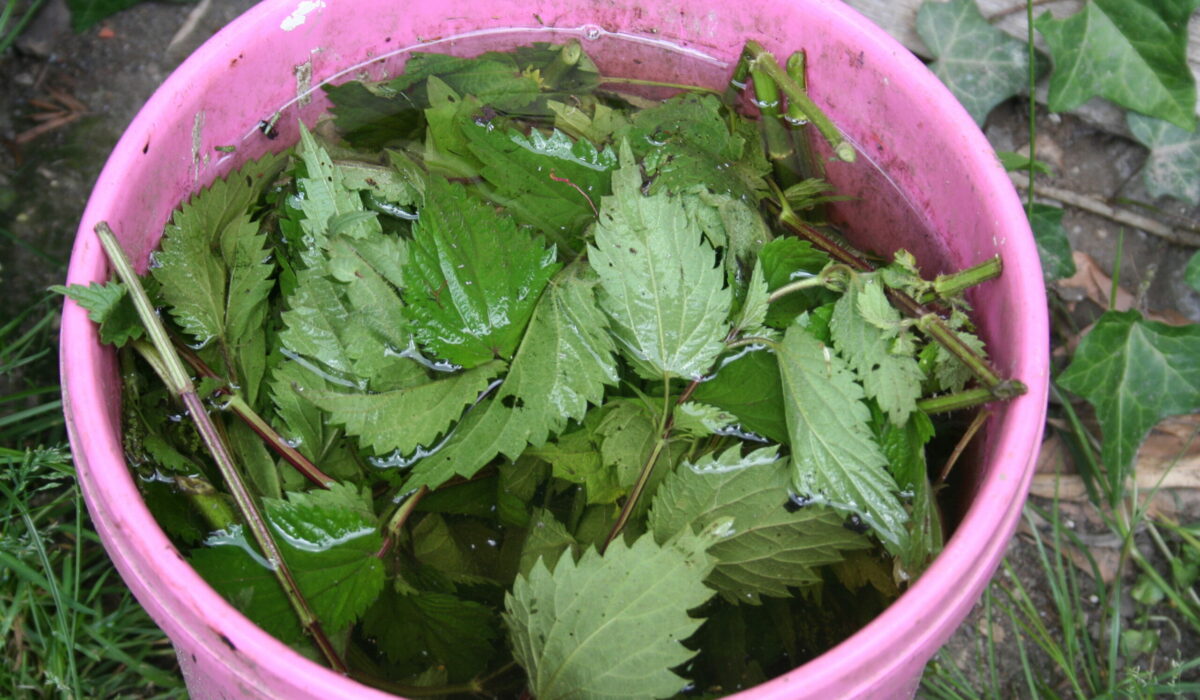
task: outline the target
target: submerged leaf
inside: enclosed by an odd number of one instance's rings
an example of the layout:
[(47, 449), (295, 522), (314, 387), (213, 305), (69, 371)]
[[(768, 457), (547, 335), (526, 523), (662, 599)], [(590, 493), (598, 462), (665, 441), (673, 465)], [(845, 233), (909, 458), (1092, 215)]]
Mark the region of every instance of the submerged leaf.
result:
[(687, 533), (660, 547), (649, 534), (629, 546), (620, 539), (614, 540), (602, 557), (591, 548), (577, 561), (570, 555), (561, 557), (552, 572), (543, 561), (534, 566), (528, 577), (518, 577), (506, 599), (504, 618), (517, 662), (527, 671), (532, 692), (540, 700), (571, 698), (658, 698), (674, 696), (687, 682), (671, 671), (695, 655), (681, 643), (695, 632), (703, 620), (690, 617), (687, 612), (708, 600), (714, 592), (702, 584), (714, 564), (704, 551), (710, 540)]
[(445, 666), (448, 681), (464, 682), (484, 671), (495, 650), (493, 641), (499, 634), (499, 621), (490, 607), (443, 592), (401, 593), (387, 590), (364, 616), (363, 632), (376, 639), (379, 647), (393, 663), (408, 672), (415, 673), (427, 667), (433, 661)]

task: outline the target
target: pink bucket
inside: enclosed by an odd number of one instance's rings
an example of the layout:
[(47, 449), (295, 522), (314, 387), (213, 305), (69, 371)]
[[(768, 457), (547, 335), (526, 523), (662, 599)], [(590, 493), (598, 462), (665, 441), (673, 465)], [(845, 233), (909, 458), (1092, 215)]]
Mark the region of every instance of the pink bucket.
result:
[[(811, 93), (859, 149), (858, 164), (830, 166), (829, 178), (857, 200), (840, 208), (837, 216), (879, 253), (906, 246), (930, 273), (963, 267), (999, 253), (1004, 261), (1004, 275), (973, 294), (981, 331), (1002, 374), (1024, 380), (1029, 394), (993, 410), (970, 461), (956, 472), (959, 512), (949, 514), (956, 527), (942, 555), (908, 592), (860, 632), (810, 663), (737, 696), (751, 698), (911, 698), (925, 664), (970, 610), (996, 568), (1021, 511), (1042, 431), (1048, 376), (1048, 325), (1040, 263), (1021, 205), (987, 142), (964, 110), (919, 61), (883, 32), (835, 0), (770, 0), (741, 4), (718, 0), (456, 0), (397, 2), (393, 0), (266, 0), (215, 36), (175, 72), (142, 109), (110, 157), (86, 209), (73, 251), (68, 282), (83, 284), (108, 278), (106, 260), (92, 229), (98, 221), (109, 221), (134, 259), (144, 265), (176, 203), (238, 164), (296, 140), (298, 117), (310, 124), (326, 105), (319, 91), (309, 92), (322, 81), (393, 75), (404, 62), (395, 52), (423, 44), (431, 50), (466, 53), (533, 41), (579, 37), (607, 74), (667, 78), (658, 45), (669, 41), (680, 60), (669, 80), (720, 84), (747, 38), (755, 38), (779, 56), (803, 47), (809, 56)], [(68, 301), (62, 322), (61, 367), (68, 427), (84, 495), (102, 540), (126, 583), (174, 643), (190, 691), (195, 698), (388, 698), (318, 665), (267, 635), (224, 601), (189, 567), (149, 514), (127, 469), (120, 439), (119, 383), (113, 353), (102, 346), (84, 311)], [(268, 139), (257, 126), (277, 116), (278, 139)]]

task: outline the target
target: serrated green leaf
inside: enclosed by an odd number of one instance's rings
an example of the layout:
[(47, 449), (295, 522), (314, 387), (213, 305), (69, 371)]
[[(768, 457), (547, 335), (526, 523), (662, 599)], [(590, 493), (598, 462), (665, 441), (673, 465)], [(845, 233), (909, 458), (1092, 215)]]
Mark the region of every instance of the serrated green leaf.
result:
[(713, 247), (723, 249), (723, 258), (728, 276), (733, 280), (741, 275), (740, 266), (751, 262), (764, 245), (772, 239), (772, 233), (761, 215), (745, 200), (726, 193), (714, 194), (702, 185), (696, 185), (678, 194), (690, 221), (706, 237)]
[(625, 114), (597, 101), (590, 105), (591, 113), (576, 105), (551, 100), (547, 102), (547, 106), (555, 116), (555, 126), (577, 138), (585, 139), (593, 143), (607, 143), (615, 132), (626, 127), (628, 123)]
[(575, 250), (579, 249), (578, 236), (596, 219), (595, 204), (610, 193), (611, 172), (617, 165), (617, 157), (610, 147), (599, 150), (588, 140), (574, 141), (556, 129), (548, 137), (535, 129), (527, 135), (514, 128), (497, 128), (492, 124), (477, 124), (471, 119), (462, 124), (471, 151), (483, 164), (482, 175), (492, 187), (489, 197), (507, 208), (518, 221), (529, 224), (543, 232), (549, 239)]
[[(767, 243), (759, 252), (759, 261), (762, 266), (769, 293), (791, 282), (816, 275), (830, 262), (828, 255), (813, 248), (811, 242), (794, 237), (781, 237)], [(792, 323), (798, 315), (835, 298), (831, 291), (815, 288), (802, 290), (789, 294), (770, 305), (765, 322), (772, 327), (783, 330)]]
[(376, 394), (349, 394), (330, 391), (306, 390), (303, 396), (328, 413), (330, 422), (344, 427), (347, 434), (358, 437), (361, 444), (380, 456), (397, 450), (402, 454), (410, 454), (421, 448), (432, 448), (438, 439), (506, 367), (506, 363), (496, 360), (443, 379)]
[(353, 81), (337, 86), (322, 86), (332, 105), (331, 113), (339, 133), (351, 145), (369, 151), (376, 151), (390, 145), (413, 139), (425, 125), (422, 109), (407, 99), (360, 82)]
[(486, 605), (441, 592), (417, 592), (408, 594), (386, 591), (364, 616), (363, 633), (373, 638), (391, 662), (406, 672), (416, 673), (433, 661), (445, 667), (446, 681), (464, 682), (484, 671), (495, 652), (493, 641), (499, 634), (499, 624), (494, 612)]
[(1073, 16), (1058, 21), (1047, 11), (1035, 20), (1035, 27), (1046, 40), (1055, 64), (1050, 83), (1048, 102), (1052, 111), (1072, 110), (1093, 96), (1102, 96), (1129, 109), (1191, 129), (1195, 122), (1196, 88), (1186, 57), (1188, 17), (1200, 2), (1196, 0), (1092, 0)]
[(420, 342), (440, 357), (469, 368), (498, 357), (508, 359), (517, 346), (542, 289), (558, 269), (553, 248), (545, 248), (525, 230), (518, 229), (512, 219), (471, 198), (462, 186), (435, 179), (428, 188), (426, 201), (417, 222), (404, 275), (410, 317), (419, 324), (414, 332)]
[(924, 376), (917, 362), (912, 356), (893, 353), (895, 330), (886, 331), (880, 326), (896, 328), (900, 323), (900, 313), (889, 305), (883, 293), (881, 284), (875, 276), (858, 275), (848, 286), (844, 294), (835, 305), (830, 327), (834, 347), (854, 370), (869, 397), (875, 399), (893, 422), (903, 426), (921, 395), (921, 386)]
[(454, 429), (450, 437), (438, 451), (420, 460), (413, 468), (404, 485), (405, 490), (426, 486), (433, 490), (457, 475), (469, 479), (500, 454), (514, 461), (524, 450), (531, 430), (527, 414), (520, 413), (489, 397), (473, 407)]
[(929, 67), (950, 90), (978, 124), (982, 124), (993, 107), (1020, 92), (1028, 81), (1029, 62), (1026, 43), (1008, 35), (985, 20), (973, 0), (951, 0), (947, 2), (924, 2), (917, 13), (916, 29), (936, 59)]
[(615, 465), (604, 461), (595, 441), (601, 438), (584, 428), (566, 434), (537, 448), (532, 448), (525, 453), (544, 460), (551, 465), (553, 476), (570, 482), (583, 484), (586, 489), (587, 503), (592, 504), (613, 503), (626, 492), (617, 476)]
[(618, 484), (624, 489), (631, 487), (646, 463), (658, 437), (658, 421), (653, 412), (637, 400), (618, 400), (596, 428), (603, 465), (614, 468)]
[(673, 429), (676, 433), (692, 437), (707, 437), (729, 428), (737, 422), (737, 417), (732, 413), (715, 406), (695, 401), (688, 401), (677, 406), (673, 412)]
[(497, 394), (497, 401), (512, 403), (521, 420), (529, 425), (528, 441), (536, 446), (543, 443), (549, 434), (561, 431), (569, 420), (582, 420), (589, 404), (598, 405), (602, 402), (605, 385), (615, 385), (618, 379), (614, 355), (617, 348), (606, 331), (607, 323), (595, 300), (596, 278), (583, 261), (569, 266), (552, 279), (533, 312), (509, 373)]
[(638, 372), (649, 378), (675, 377), (692, 378), (704, 375), (723, 348), (731, 299), (714, 251), (688, 221), (680, 200), (664, 194), (642, 195), (640, 171), (623, 145), (622, 166), (613, 176), (613, 195), (602, 199), (600, 218), (594, 229), (595, 246), (589, 246), (588, 258), (601, 280), (600, 304), (611, 320), (614, 337)]
[[(975, 377), (972, 371), (956, 356), (940, 344), (934, 343), (926, 347), (935, 348), (935, 359), (933, 369), (933, 376), (940, 391), (952, 393), (960, 391)], [(962, 342), (974, 351), (980, 357), (986, 359), (987, 355), (983, 341), (973, 333), (962, 330), (955, 330), (956, 334)]]
[(1137, 140), (1150, 149), (1150, 154), (1143, 167), (1142, 176), (1149, 193), (1155, 197), (1170, 196), (1193, 205), (1200, 205), (1200, 132), (1184, 130), (1170, 123), (1130, 112), (1125, 117), (1131, 132)]
[[(375, 600), (384, 586), (385, 577), (382, 562), (373, 555), (383, 543), (373, 521), (352, 510), (344, 510), (335, 504), (341, 497), (320, 495), (328, 492), (311, 492), (303, 503), (264, 498), (265, 515), (273, 530), (284, 558), (312, 609), (327, 630), (339, 630), (357, 620)], [(301, 627), (274, 574), (248, 541), (240, 524), (209, 537), (205, 548), (193, 552), (190, 562), (209, 584), (266, 631), (286, 642), (293, 643), (301, 640)]]
[(1148, 431), (1164, 417), (1200, 410), (1200, 325), (1174, 326), (1144, 320), (1137, 311), (1111, 312), (1105, 313), (1081, 342), (1071, 363), (1058, 379), (1059, 386), (1088, 400), (1096, 410), (1103, 436), (1102, 459), (1120, 484)]
[(689, 616), (687, 611), (707, 601), (713, 593), (701, 583), (711, 570), (714, 562), (703, 552), (710, 541), (687, 533), (660, 548), (649, 534), (629, 546), (617, 538), (602, 557), (594, 550), (586, 551), (577, 563), (570, 555), (561, 558), (552, 572), (542, 563), (535, 566), (528, 577), (518, 577), (506, 599), (504, 618), (517, 662), (527, 671), (531, 692), (541, 700), (568, 698), (653, 698), (673, 696), (687, 683), (670, 671), (695, 655), (682, 644), (703, 622)]
[(578, 547), (575, 540), (560, 521), (549, 510), (537, 509), (533, 513), (523, 545), (519, 562), (518, 575), (528, 578), (535, 565), (540, 561), (547, 569), (552, 569), (562, 556), (576, 557)]
[(737, 359), (723, 365), (714, 378), (700, 384), (694, 393), (695, 400), (716, 406), (735, 415), (743, 428), (785, 445), (788, 439), (787, 423), (784, 417), (782, 385), (775, 357), (770, 351), (749, 352)]
[(298, 198), (298, 206), (305, 217), (299, 222), (304, 235), (301, 248), (296, 252), (305, 265), (311, 268), (320, 267), (323, 260), (322, 251), (331, 234), (330, 228), (331, 222), (342, 216), (364, 214), (363, 218), (356, 218), (338, 233), (353, 238), (361, 238), (380, 233), (381, 229), (377, 218), (365, 211), (361, 195), (345, 186), (342, 172), (335, 167), (328, 153), (301, 122), (299, 154), (305, 166), (306, 176), (297, 180), (302, 197)]
[[(413, 556), (423, 564), (437, 569), (453, 581), (468, 582), (488, 581), (490, 572), (479, 552), (473, 551), (469, 543), (462, 541), (460, 534), (438, 513), (427, 514), (412, 530)], [(461, 527), (463, 523), (457, 523), (455, 527)]]
[(238, 464), (244, 477), (249, 481), (256, 493), (262, 496), (277, 499), (282, 497), (282, 492), (279, 473), (275, 460), (260, 437), (243, 422), (234, 420), (226, 428), (226, 438), (230, 449), (238, 458)]
[(742, 305), (737, 317), (733, 324), (734, 331), (742, 335), (751, 336), (760, 335), (766, 332), (764, 326), (769, 307), (769, 292), (760, 261), (756, 260)]
[(347, 189), (365, 191), (369, 192), (378, 199), (392, 204), (404, 206), (419, 203), (424, 193), (417, 188), (423, 183), (415, 182), (405, 173), (396, 168), (367, 162), (338, 160), (335, 165), (342, 177), (342, 183)]
[(896, 484), (886, 469), (887, 463), (869, 428), (870, 413), (862, 400), (865, 395), (843, 360), (801, 328), (794, 326), (787, 331), (778, 351), (778, 360), (784, 391), (785, 412), (792, 446), (793, 484), (798, 493), (818, 498), (840, 511), (857, 513), (885, 542), (897, 544), (903, 539), (907, 515), (896, 497)]
[(429, 77), (434, 76), (459, 95), (474, 95), (482, 103), (493, 105), (497, 109), (505, 111), (520, 111), (539, 97), (540, 87), (537, 79), (533, 74), (523, 71), (512, 53), (491, 52), (478, 57), (468, 58), (428, 52), (413, 52), (407, 61), (403, 74), (385, 84), (387, 90), (393, 94), (406, 91), (412, 101), (424, 107), (429, 104), (426, 90)]
[(472, 121), (472, 115), (484, 107), (474, 95), (462, 96), (437, 76), (430, 76), (425, 85), (430, 106), (425, 111), (427, 126), (422, 156), (425, 165), (430, 172), (454, 179), (459, 178), (474, 179), (479, 177), (482, 163), (471, 153), (464, 126)]
[(1032, 214), (1029, 219), (1043, 268), (1044, 279), (1048, 282), (1073, 276), (1076, 270), (1070, 244), (1062, 225), (1063, 208), (1034, 202)]
[(925, 446), (935, 433), (934, 427), (927, 414), (919, 410), (912, 413), (906, 423), (899, 425), (884, 418), (881, 412), (873, 423), (875, 437), (887, 460), (894, 479), (903, 491), (914, 491), (918, 484), (928, 480), (925, 452)]
[(723, 519), (732, 518), (732, 534), (719, 540), (707, 550), (718, 562), (706, 582), (732, 600), (757, 604), (761, 595), (788, 597), (790, 587), (816, 583), (822, 580), (816, 568), (841, 560), (841, 550), (869, 547), (867, 539), (842, 527), (842, 519), (831, 510), (812, 505), (792, 511), (787, 508), (790, 478), (787, 460), (777, 458), (778, 447), (762, 447), (742, 457), (740, 445), (719, 454), (708, 454), (693, 464), (686, 462), (665, 478), (657, 491), (649, 515), (649, 527), (658, 541), (665, 542), (685, 528), (696, 533)]
[(121, 282), (114, 280), (106, 283), (92, 283), (88, 285), (51, 286), (51, 291), (67, 296), (88, 311), (89, 319), (98, 324), (101, 343), (121, 347), (131, 340), (145, 337), (145, 330), (125, 286)]

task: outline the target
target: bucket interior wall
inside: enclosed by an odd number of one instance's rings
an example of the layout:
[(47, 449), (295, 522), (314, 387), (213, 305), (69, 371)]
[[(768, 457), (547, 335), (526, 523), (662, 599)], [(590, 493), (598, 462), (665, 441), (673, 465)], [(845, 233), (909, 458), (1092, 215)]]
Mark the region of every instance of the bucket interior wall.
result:
[[(1001, 254), (1006, 272), (971, 295), (981, 330), (1001, 374), (1020, 377), (1031, 389), (1027, 397), (995, 407), (971, 464), (957, 471), (957, 494), (964, 505), (959, 530), (929, 574), (868, 628), (817, 661), (750, 693), (756, 697), (884, 697), (908, 694), (924, 663), (962, 618), (994, 567), (1023, 500), (1044, 417), (1048, 338), (1040, 266), (1018, 202), (985, 140), (964, 112), (915, 58), (844, 5), (830, 0), (760, 2), (750, 6), (707, 0), (571, 2), (545, 0), (398, 2), (387, 0), (288, 2), (266, 1), (208, 42), (174, 74), (129, 127), (101, 176), (82, 221), (68, 282), (86, 283), (107, 278), (106, 263), (91, 229), (102, 220), (110, 223), (137, 264), (144, 266), (175, 205), (243, 162), (296, 141), (298, 118), (311, 125), (328, 104), (316, 86), (325, 80), (379, 79), (399, 72), (404, 47), (421, 44), (432, 50), (470, 55), (489, 48), (577, 35), (609, 74), (723, 86), (747, 38), (756, 38), (779, 57), (799, 48), (808, 51), (810, 93), (858, 147), (860, 158), (856, 165), (830, 164), (829, 179), (853, 201), (836, 206), (836, 217), (859, 244), (886, 255), (901, 246), (914, 252), (927, 272), (943, 272)], [(197, 697), (374, 697), (374, 693), (319, 668), (254, 628), (198, 579), (149, 516), (124, 463), (119, 436), (119, 386), (113, 354), (102, 347), (82, 310), (69, 304), (64, 311), (62, 364), (68, 423), (89, 509), (116, 564), (144, 605), (175, 641)], [(683, 51), (675, 65), (664, 65), (660, 41)], [(272, 139), (259, 124), (273, 124)]]

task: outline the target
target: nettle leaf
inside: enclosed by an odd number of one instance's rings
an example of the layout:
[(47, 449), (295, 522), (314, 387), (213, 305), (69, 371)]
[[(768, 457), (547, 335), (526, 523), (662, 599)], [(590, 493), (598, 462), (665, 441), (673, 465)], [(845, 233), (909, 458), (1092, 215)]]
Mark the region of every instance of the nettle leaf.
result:
[(950, 2), (924, 2), (917, 13), (916, 29), (936, 59), (929, 67), (950, 90), (978, 124), (983, 124), (988, 114), (996, 105), (1022, 91), (1028, 81), (1028, 52), (1025, 42), (1014, 38), (988, 23), (973, 0), (950, 0)]
[(552, 572), (543, 562), (535, 565), (528, 577), (518, 577), (511, 592), (506, 595), (504, 617), (516, 661), (527, 671), (531, 692), (541, 700), (580, 697), (630, 698), (671, 697), (686, 685), (686, 681), (669, 670), (686, 662), (695, 654), (680, 643), (693, 634), (703, 621), (689, 616), (688, 611), (706, 602), (714, 592), (702, 584), (712, 569), (713, 561), (705, 552), (712, 540), (687, 533), (660, 547), (648, 533), (629, 546), (621, 539), (614, 540), (602, 558), (593, 548), (585, 552), (577, 563), (572, 556), (562, 556)]
[(686, 462), (665, 478), (655, 495), (648, 523), (657, 541), (665, 542), (684, 529), (699, 533), (714, 523), (732, 518), (732, 534), (715, 543), (707, 552), (718, 562), (706, 582), (733, 601), (759, 604), (759, 595), (790, 597), (789, 587), (821, 582), (817, 568), (841, 560), (841, 550), (867, 548), (870, 541), (842, 526), (842, 518), (830, 509), (812, 506), (791, 510), (785, 508), (791, 479), (787, 460), (777, 458), (778, 447), (763, 447), (743, 456), (739, 445), (719, 454), (708, 454), (693, 464)]
[(1057, 379), (1060, 386), (1088, 400), (1096, 410), (1104, 438), (1101, 452), (1104, 463), (1117, 474), (1126, 474), (1148, 431), (1164, 417), (1200, 410), (1200, 325), (1175, 326), (1144, 320), (1137, 311), (1122, 312), (1108, 311), (1081, 341), (1071, 365)]
[(584, 261), (569, 266), (551, 280), (533, 312), (510, 371), (497, 395), (497, 401), (511, 404), (531, 426), (527, 440), (536, 445), (543, 443), (549, 434), (561, 431), (569, 420), (582, 420), (590, 404), (598, 405), (602, 402), (605, 385), (616, 385), (618, 380), (615, 357), (616, 347), (611, 337), (606, 331), (607, 323), (595, 300), (596, 277)]
[(374, 151), (415, 138), (425, 124), (422, 110), (407, 98), (386, 90), (381, 90), (378, 85), (352, 81), (341, 85), (323, 87), (332, 105), (330, 110), (339, 133), (349, 145), (369, 151)]
[(925, 454), (925, 445), (936, 434), (932, 422), (926, 413), (917, 410), (910, 415), (908, 421), (901, 426), (884, 418), (881, 412), (873, 423), (875, 437), (887, 460), (892, 474), (897, 484), (905, 491), (914, 491), (918, 484), (927, 482), (927, 466)]
[(470, 197), (462, 186), (435, 179), (428, 188), (426, 201), (414, 226), (409, 261), (404, 269), (405, 293), (417, 340), (439, 356), (469, 369), (497, 357), (509, 359), (517, 346), (542, 289), (558, 269), (553, 248), (545, 248), (525, 230), (518, 229), (514, 221)]
[(386, 90), (392, 93), (406, 91), (413, 101), (423, 106), (429, 105), (426, 93), (428, 80), (432, 75), (460, 95), (470, 94), (502, 111), (518, 111), (539, 97), (540, 86), (535, 76), (522, 70), (515, 56), (510, 53), (491, 52), (472, 59), (429, 52), (413, 52), (405, 65), (403, 74), (385, 84)]
[(761, 335), (767, 331), (764, 326), (769, 308), (769, 289), (762, 268), (761, 261), (756, 260), (742, 305), (737, 317), (733, 324), (734, 331), (740, 334), (748, 336)]
[(464, 682), (484, 671), (495, 652), (494, 641), (499, 633), (499, 622), (491, 607), (444, 592), (427, 592), (403, 593), (388, 591), (381, 596), (364, 617), (363, 632), (376, 640), (378, 646), (393, 664), (397, 664), (403, 672), (416, 673), (428, 667), (431, 661), (445, 666), (447, 681)]
[(718, 407), (694, 401), (688, 401), (677, 406), (673, 413), (673, 430), (678, 433), (692, 437), (705, 437), (716, 434), (729, 428), (737, 422), (737, 416)]
[(88, 311), (88, 318), (99, 325), (100, 338), (102, 343), (121, 347), (131, 340), (145, 337), (145, 331), (127, 288), (119, 281), (113, 280), (106, 283), (92, 283), (88, 285), (51, 286), (51, 291), (67, 296)]
[(1143, 179), (1150, 194), (1156, 197), (1170, 196), (1193, 205), (1200, 205), (1200, 132), (1184, 130), (1170, 123), (1130, 112), (1126, 116), (1127, 123), (1134, 137), (1151, 150), (1143, 169)]
[(648, 459), (658, 436), (658, 416), (638, 400), (616, 400), (595, 429), (599, 439), (600, 453), (603, 464), (614, 469), (619, 484), (625, 489), (632, 486)]
[(367, 237), (381, 232), (381, 227), (373, 212), (366, 212), (360, 194), (345, 186), (343, 172), (334, 165), (328, 153), (301, 122), (299, 154), (305, 166), (306, 176), (298, 179), (298, 186), (303, 196), (297, 200), (304, 217), (299, 224), (304, 234), (303, 245), (296, 252), (307, 267), (320, 267), (324, 258), (322, 251), (331, 233), (331, 224), (340, 220), (345, 223), (335, 232), (354, 238)]
[(584, 428), (562, 435), (557, 439), (539, 447), (533, 448), (525, 453), (549, 462), (554, 477), (585, 485), (588, 504), (604, 504), (616, 502), (626, 491), (618, 477), (615, 465), (603, 461), (597, 441), (603, 439)]
[(784, 388), (784, 405), (792, 449), (793, 485), (800, 494), (814, 497), (841, 511), (857, 513), (884, 541), (894, 545), (902, 542), (907, 515), (896, 496), (897, 487), (887, 468), (887, 460), (872, 437), (869, 410), (863, 402), (864, 393), (844, 361), (802, 328), (793, 325), (786, 333), (778, 353), (779, 368)]
[(1029, 220), (1041, 261), (1046, 282), (1072, 277), (1076, 271), (1070, 243), (1062, 226), (1063, 208), (1034, 202), (1032, 213)]
[[(357, 620), (375, 600), (384, 586), (385, 577), (382, 562), (374, 556), (382, 542), (373, 518), (368, 518), (360, 511), (341, 508), (344, 495), (331, 492), (313, 492), (297, 502), (264, 498), (265, 515), (301, 591), (325, 628), (331, 631), (340, 630)], [(209, 537), (205, 548), (194, 551), (189, 561), (209, 584), (266, 631), (288, 643), (298, 642), (302, 637), (301, 627), (277, 580), (265, 561), (248, 541), (240, 524)]]
[(377, 394), (349, 394), (330, 391), (304, 391), (303, 396), (328, 413), (330, 422), (344, 427), (347, 434), (358, 437), (361, 444), (379, 456), (394, 451), (409, 455), (419, 448), (432, 448), (436, 441), (506, 367), (506, 363), (497, 360), (446, 378)]
[(533, 512), (521, 552), (518, 571), (519, 575), (528, 578), (533, 568), (540, 562), (548, 569), (553, 569), (555, 565), (564, 554), (573, 558), (577, 555), (578, 545), (562, 523), (549, 510), (539, 509)]
[(1047, 41), (1055, 66), (1050, 81), (1048, 104), (1052, 111), (1065, 111), (1075, 108), (1093, 96), (1102, 96), (1129, 109), (1191, 129), (1195, 122), (1196, 87), (1186, 58), (1188, 18), (1200, 0), (1092, 0), (1075, 15), (1056, 21), (1048, 11), (1037, 18), (1034, 25)]
[(714, 251), (690, 223), (679, 200), (664, 194), (642, 195), (640, 171), (623, 145), (622, 168), (613, 174), (613, 195), (602, 199), (600, 218), (594, 229), (595, 246), (589, 246), (588, 258), (601, 279), (600, 304), (612, 322), (613, 334), (638, 373), (649, 378), (677, 377), (692, 378), (705, 374), (721, 351), (728, 329), (727, 319), (732, 300)]
[(789, 439), (783, 407), (783, 391), (775, 355), (769, 351), (761, 350), (746, 353), (737, 359), (723, 364), (714, 378), (700, 384), (694, 393), (695, 399), (728, 411), (737, 417), (743, 428), (785, 445)]
[(883, 330), (889, 326), (895, 327), (900, 325), (900, 313), (888, 304), (879, 281), (875, 276), (856, 275), (835, 305), (830, 327), (834, 347), (854, 370), (869, 397), (874, 398), (895, 424), (901, 425), (906, 422), (921, 395), (921, 387), (924, 376), (915, 358), (907, 354), (898, 354), (893, 351), (897, 335), (895, 330)]
[(551, 100), (547, 102), (548, 109), (554, 114), (556, 127), (576, 137), (595, 143), (608, 143), (615, 132), (627, 126), (628, 122), (624, 112), (618, 111), (598, 101), (586, 101), (584, 107)]
[(412, 488), (424, 485), (434, 488), (456, 475), (469, 478), (500, 454), (515, 460), (529, 443), (540, 446), (550, 434), (563, 430), (570, 419), (581, 420), (589, 403), (598, 404), (602, 399), (605, 385), (617, 382), (613, 343), (604, 330), (604, 320), (595, 303), (593, 289), (596, 283), (582, 262), (570, 266), (554, 278), (537, 303), (506, 378), (494, 398), (480, 403), (460, 424), (447, 444), (437, 453), (420, 461), (415, 467), (407, 485)]
[[(769, 292), (773, 292), (791, 282), (817, 275), (830, 261), (829, 255), (813, 248), (811, 242), (794, 237), (781, 237), (767, 243), (759, 252), (759, 261), (762, 265)], [(770, 305), (765, 321), (767, 325), (779, 329), (786, 329), (798, 315), (835, 298), (832, 292), (821, 288), (794, 291)]]
[(574, 141), (556, 129), (548, 136), (535, 129), (527, 135), (515, 128), (497, 128), (492, 124), (480, 125), (469, 119), (462, 126), (472, 153), (483, 162), (482, 175), (492, 187), (489, 196), (510, 211), (515, 218), (540, 230), (551, 239), (573, 248), (577, 238), (595, 219), (594, 203), (610, 193), (611, 172), (617, 165), (617, 157), (610, 146), (598, 151), (589, 140)]
[[(939, 390), (945, 392), (954, 393), (962, 390), (968, 383), (974, 379), (974, 375), (970, 369), (965, 363), (939, 343), (932, 343), (926, 347), (926, 351), (932, 349), (934, 353), (933, 376)], [(980, 357), (986, 359), (987, 355), (983, 341), (972, 332), (955, 329), (955, 333), (963, 343), (973, 350)]]

